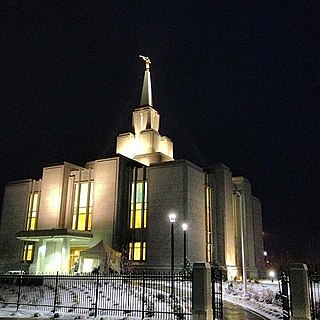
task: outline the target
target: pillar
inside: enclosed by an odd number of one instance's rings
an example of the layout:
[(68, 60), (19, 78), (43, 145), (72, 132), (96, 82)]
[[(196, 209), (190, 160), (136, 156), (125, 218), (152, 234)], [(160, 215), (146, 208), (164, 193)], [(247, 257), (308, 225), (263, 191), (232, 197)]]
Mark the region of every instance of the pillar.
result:
[(308, 278), (308, 269), (306, 265), (301, 263), (297, 263), (290, 266), (290, 285), (291, 299), (292, 315), (291, 320), (311, 320), (310, 295), (309, 285)]
[(193, 320), (212, 320), (213, 314), (212, 306), (211, 277), (211, 268), (209, 263), (204, 262), (194, 263), (193, 271), (192, 292), (192, 312)]

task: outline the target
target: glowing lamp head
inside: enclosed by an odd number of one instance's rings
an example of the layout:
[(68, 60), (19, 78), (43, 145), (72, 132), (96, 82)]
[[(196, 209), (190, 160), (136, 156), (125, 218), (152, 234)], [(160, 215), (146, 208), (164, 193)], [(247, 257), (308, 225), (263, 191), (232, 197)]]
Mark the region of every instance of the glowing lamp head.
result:
[(183, 231), (187, 231), (188, 229), (188, 224), (184, 223), (183, 222), (182, 227)]
[(176, 214), (172, 213), (170, 214), (169, 215), (169, 219), (171, 223), (174, 223), (176, 220)]
[(272, 279), (275, 275), (275, 272), (273, 271), (269, 271), (269, 275)]

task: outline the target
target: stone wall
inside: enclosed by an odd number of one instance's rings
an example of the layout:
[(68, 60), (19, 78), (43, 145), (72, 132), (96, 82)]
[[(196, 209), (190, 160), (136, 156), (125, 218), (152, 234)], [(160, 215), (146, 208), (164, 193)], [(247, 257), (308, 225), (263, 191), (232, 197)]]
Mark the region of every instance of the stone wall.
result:
[(15, 237), (17, 232), (25, 228), (28, 202), (30, 192), (32, 188), (32, 180), (24, 180), (22, 181), (18, 181), (7, 184), (4, 192), (3, 203), (3, 208), (1, 217), (0, 234), (0, 272), (11, 270), (24, 270), (27, 266), (21, 263), (20, 263), (22, 256), (22, 242)]
[(169, 269), (171, 260), (171, 225), (168, 216), (171, 213), (175, 213), (177, 217), (174, 225), (175, 253), (175, 270), (180, 269), (183, 262), (183, 231), (181, 226), (183, 222), (189, 223), (189, 228), (187, 232), (188, 245), (187, 256), (191, 261), (200, 260), (205, 261), (205, 248), (204, 183), (204, 176), (202, 169), (184, 160), (155, 165), (152, 165), (148, 171), (148, 224), (147, 257), (147, 262), (150, 267), (157, 266), (163, 269)]

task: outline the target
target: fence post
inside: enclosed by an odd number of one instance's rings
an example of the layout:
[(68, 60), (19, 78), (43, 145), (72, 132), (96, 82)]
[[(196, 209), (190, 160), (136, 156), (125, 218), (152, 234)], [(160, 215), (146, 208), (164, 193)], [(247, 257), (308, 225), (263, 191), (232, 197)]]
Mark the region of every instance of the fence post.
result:
[(95, 304), (94, 317), (97, 317), (98, 302), (99, 288), (99, 272), (97, 272), (96, 288), (96, 299)]
[(21, 289), (22, 281), (22, 273), (18, 279), (17, 278), (18, 282), (18, 296), (17, 303), (17, 307), (16, 311), (18, 311), (20, 302)]
[(290, 283), (291, 303), (292, 315), (291, 320), (310, 320), (311, 318), (310, 293), (308, 277), (308, 269), (306, 265), (301, 263), (297, 263), (290, 266)]
[(213, 315), (212, 304), (211, 281), (211, 268), (209, 263), (203, 262), (195, 262), (193, 267), (192, 288), (192, 312), (193, 320), (212, 320)]
[(291, 311), (290, 301), (289, 286), (290, 282), (289, 281), (289, 277), (287, 273), (286, 272), (282, 272), (280, 273), (279, 284), (279, 289), (281, 293), (281, 297), (283, 313), (283, 319), (286, 320), (290, 319)]
[(146, 298), (145, 295), (145, 272), (144, 270), (142, 274), (143, 280), (143, 290), (142, 305), (142, 319), (144, 319), (145, 307)]
[(57, 300), (58, 283), (58, 270), (56, 276), (55, 281), (55, 285), (54, 300), (53, 313), (55, 313), (56, 306)]

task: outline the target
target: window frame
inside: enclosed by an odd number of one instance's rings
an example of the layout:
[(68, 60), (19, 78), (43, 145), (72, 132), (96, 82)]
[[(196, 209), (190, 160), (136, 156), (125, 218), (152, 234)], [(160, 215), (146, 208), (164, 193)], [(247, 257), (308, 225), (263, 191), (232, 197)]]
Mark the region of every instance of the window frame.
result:
[(28, 202), (27, 213), (25, 228), (25, 230), (29, 231), (32, 230), (37, 230), (38, 219), (39, 215), (40, 195), (41, 195), (40, 191), (34, 191), (30, 193)]
[[(23, 242), (22, 253), (22, 255), (21, 262), (26, 263), (32, 263), (34, 259), (35, 248), (35, 244), (34, 242), (27, 241)], [(29, 259), (29, 254), (31, 254), (31, 256)]]
[(205, 231), (206, 237), (205, 235), (206, 247), (206, 261), (209, 263), (213, 262), (212, 261), (212, 222), (213, 202), (213, 188), (208, 186), (205, 186)]
[(136, 262), (145, 262), (146, 260), (146, 241), (135, 241), (129, 243), (129, 258), (128, 256), (129, 261)]
[(147, 196), (147, 180), (139, 180), (131, 182), (130, 202), (130, 206), (129, 229), (147, 229), (147, 203), (148, 205)]
[[(75, 181), (73, 184), (72, 210), (71, 211), (72, 216), (71, 219), (71, 230), (87, 231), (91, 231), (92, 229), (93, 200), (94, 194), (93, 190), (94, 186), (94, 180), (89, 180), (91, 181), (85, 180), (87, 181)], [(83, 186), (87, 185), (86, 190), (82, 195)]]

